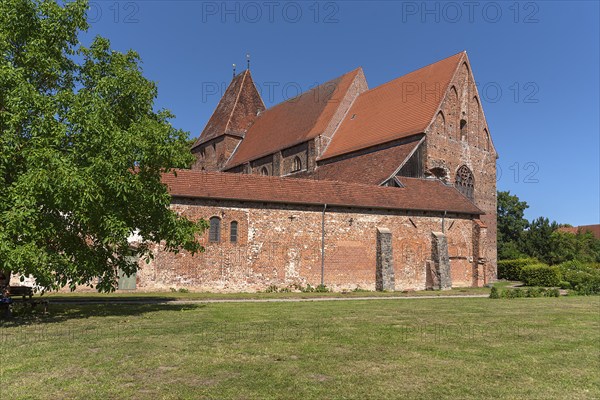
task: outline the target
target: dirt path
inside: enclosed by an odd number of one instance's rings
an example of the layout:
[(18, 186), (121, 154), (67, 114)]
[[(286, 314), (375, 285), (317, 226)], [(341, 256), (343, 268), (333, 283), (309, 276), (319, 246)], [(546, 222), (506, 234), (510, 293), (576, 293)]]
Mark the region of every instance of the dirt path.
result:
[(215, 303), (265, 303), (288, 302), (312, 302), (335, 301), (394, 300), (431, 299), (466, 298), (486, 298), (490, 296), (484, 293), (480, 295), (451, 295), (429, 296), (410, 296), (350, 297), (346, 298), (340, 297), (304, 298), (258, 299), (200, 299), (192, 300), (150, 299), (146, 300), (142, 299), (128, 300), (124, 299), (106, 300), (62, 300), (54, 301), (50, 300), (50, 304), (128, 304), (192, 304)]

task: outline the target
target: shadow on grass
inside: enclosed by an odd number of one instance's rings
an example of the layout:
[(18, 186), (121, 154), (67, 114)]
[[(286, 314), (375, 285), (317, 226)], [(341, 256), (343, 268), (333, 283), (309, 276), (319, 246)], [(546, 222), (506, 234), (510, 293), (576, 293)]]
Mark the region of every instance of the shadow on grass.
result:
[(45, 297), (45, 300), (48, 300), (50, 304), (71, 303), (109, 303), (113, 302), (126, 303), (139, 303), (156, 304), (167, 303), (176, 300), (181, 300), (181, 298), (170, 296), (108, 296), (104, 297), (96, 296), (59, 296), (54, 295), (50, 297)]
[(50, 303), (46, 314), (42, 309), (38, 308), (31, 309), (29, 305), (16, 303), (13, 309), (13, 315), (9, 318), (0, 318), (0, 329), (38, 324), (49, 324), (60, 323), (71, 320), (76, 320), (87, 319), (93, 317), (135, 317), (150, 313), (165, 311), (170, 311), (177, 312), (189, 310), (195, 310), (207, 307), (207, 304), (195, 304), (191, 305), (173, 304), (167, 304), (167, 299), (162, 298), (154, 303), (111, 304), (107, 301), (103, 304), (92, 303), (86, 304), (69, 304), (66, 302), (62, 304), (56, 304)]

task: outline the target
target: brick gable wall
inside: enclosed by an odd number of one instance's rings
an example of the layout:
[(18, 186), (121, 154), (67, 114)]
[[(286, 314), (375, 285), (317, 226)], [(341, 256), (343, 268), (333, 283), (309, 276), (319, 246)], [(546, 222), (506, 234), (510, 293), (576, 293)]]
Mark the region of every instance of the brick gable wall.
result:
[[(474, 176), (474, 203), (486, 213), (480, 218), (487, 228), (486, 232), (485, 245), (482, 249), (482, 256), (489, 260), (486, 265), (488, 276), (496, 273), (496, 163), (497, 155), (488, 133), (488, 129), (470, 67), (465, 55), (463, 62), (459, 65), (458, 70), (441, 105), (441, 109), (426, 133), (426, 142), (425, 171), (431, 175), (439, 176), (441, 170), (445, 172), (448, 183), (454, 184), (455, 176), (458, 169), (465, 164), (472, 172)], [(460, 130), (461, 119), (466, 121), (466, 129)]]

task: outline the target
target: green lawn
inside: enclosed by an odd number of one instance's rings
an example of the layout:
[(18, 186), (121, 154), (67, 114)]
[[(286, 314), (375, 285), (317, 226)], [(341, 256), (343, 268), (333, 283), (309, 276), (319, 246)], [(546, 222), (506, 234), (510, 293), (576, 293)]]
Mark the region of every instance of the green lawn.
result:
[(0, 398), (5, 399), (248, 399), (341, 398), (364, 399), (394, 398), (409, 399), (454, 399), (477, 398), (506, 399), (600, 399), (600, 296), (495, 300), (483, 298), (422, 299), (418, 300), (286, 303), (242, 303), (122, 305), (95, 304), (81, 305), (51, 305), (51, 315), (44, 317), (19, 317), (1, 326)]

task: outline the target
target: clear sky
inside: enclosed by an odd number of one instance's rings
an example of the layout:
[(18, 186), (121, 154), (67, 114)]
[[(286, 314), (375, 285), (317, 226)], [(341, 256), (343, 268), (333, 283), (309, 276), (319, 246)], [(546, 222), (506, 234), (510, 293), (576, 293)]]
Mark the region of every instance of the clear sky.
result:
[(246, 67), (245, 53), (250, 53), (253, 76), (268, 107), (360, 66), (364, 69), (369, 87), (374, 87), (426, 65), (464, 50), (469, 56), (492, 137), (500, 157), (498, 161), (498, 190), (511, 190), (530, 205), (525, 217), (531, 219), (541, 216), (572, 225), (600, 223), (600, 109), (599, 2), (552, 2), (546, 1), (512, 2), (459, 1), (455, 2), (267, 1), (235, 2), (209, 1), (111, 1), (92, 1), (90, 13), (91, 29), (83, 38), (86, 43), (95, 35), (107, 36), (116, 50), (134, 49), (141, 54), (145, 76), (159, 84), (157, 107), (170, 109), (176, 116), (172, 124), (198, 137), (232, 76), (232, 63), (237, 63), (238, 72)]

